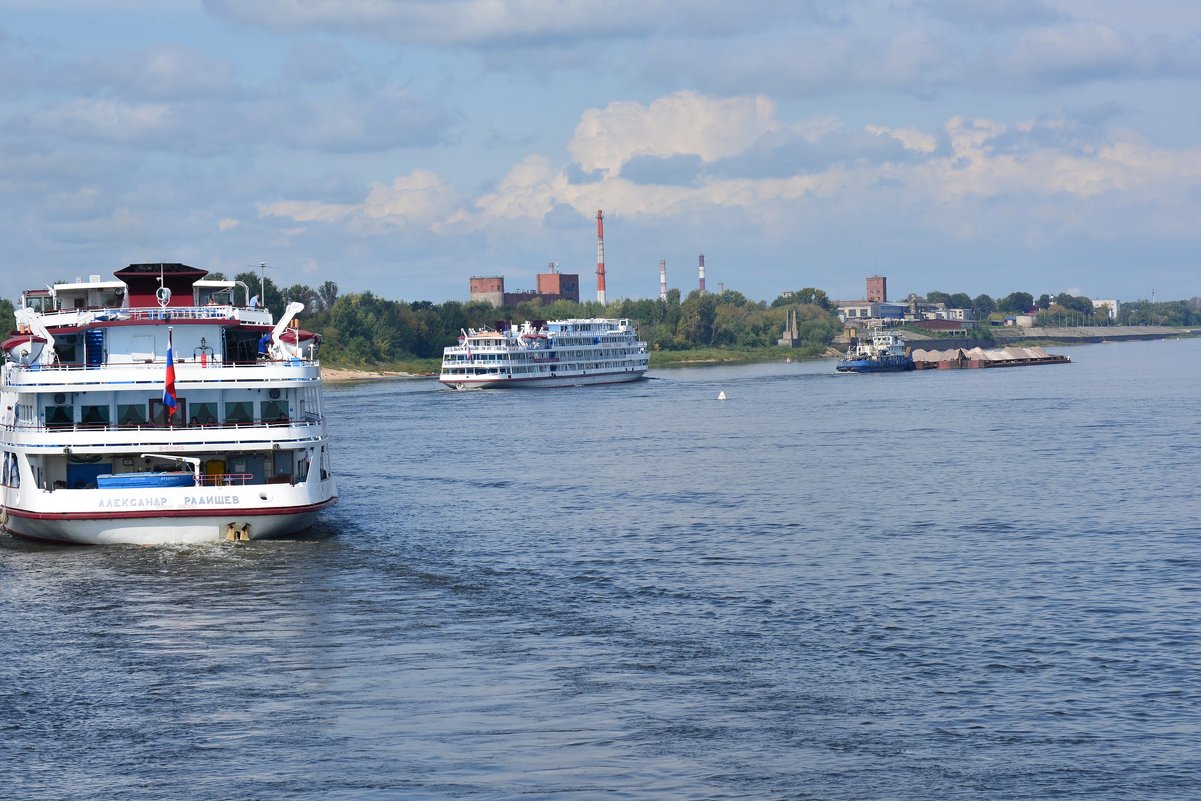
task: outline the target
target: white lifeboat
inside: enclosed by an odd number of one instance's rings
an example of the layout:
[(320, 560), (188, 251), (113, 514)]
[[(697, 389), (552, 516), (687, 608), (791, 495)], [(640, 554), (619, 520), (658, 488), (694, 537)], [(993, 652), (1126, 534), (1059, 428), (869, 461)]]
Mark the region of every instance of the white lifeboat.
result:
[(47, 341), (45, 337), (30, 333), (20, 333), (10, 337), (0, 345), (7, 357), (12, 361), (26, 366), (37, 362)]
[(315, 356), (322, 337), (318, 334), (307, 330), (290, 328), (278, 336), (284, 350), (289, 357), (298, 358), (302, 357)]

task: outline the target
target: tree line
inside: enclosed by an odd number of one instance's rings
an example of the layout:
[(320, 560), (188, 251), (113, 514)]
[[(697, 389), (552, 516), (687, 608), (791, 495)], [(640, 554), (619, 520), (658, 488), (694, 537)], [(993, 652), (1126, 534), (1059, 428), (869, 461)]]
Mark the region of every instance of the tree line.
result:
[[(247, 271), (234, 277), (260, 293), (265, 306), (281, 310), (288, 302), (297, 301), (306, 304), (305, 327), (323, 335), (322, 355), (325, 361), (351, 365), (374, 365), (440, 357), (444, 347), (455, 343), (463, 330), (495, 325), (499, 321), (513, 321), (603, 317), (632, 319), (641, 337), (653, 351), (679, 351), (699, 348), (742, 349), (774, 347), (783, 334), (789, 308), (796, 308), (801, 349), (814, 354), (823, 350), (842, 329), (836, 313), (824, 292), (809, 287), (770, 303), (754, 301), (734, 290), (702, 294), (696, 289), (683, 298), (679, 289), (670, 289), (664, 299), (616, 300), (604, 305), (594, 301), (574, 302), (559, 299), (546, 304), (539, 297), (510, 306), (496, 307), (484, 302), (444, 302), (389, 300), (369, 292), (340, 295), (336, 283), (328, 280), (315, 290), (300, 283), (284, 288), (262, 275)], [(224, 281), (219, 273), (208, 277)]]
[(932, 291), (925, 296), (928, 303), (944, 303), (948, 308), (971, 309), (976, 320), (986, 320), (994, 314), (1026, 314), (1036, 311), (1041, 325), (1052, 326), (1075, 325), (1149, 325), (1182, 326), (1201, 325), (1201, 298), (1153, 303), (1145, 300), (1120, 303), (1115, 316), (1108, 306), (1095, 307), (1092, 298), (1062, 293), (1053, 296), (1045, 293), (1037, 297), (1027, 292), (1014, 292), (996, 300), (984, 293), (973, 298), (967, 294)]
[[(341, 295), (335, 282), (327, 280), (315, 288), (298, 283), (283, 287), (259, 273), (248, 271), (235, 275), (266, 307), (278, 313), (292, 301), (305, 304), (304, 326), (323, 336), (323, 358), (329, 362), (351, 365), (393, 364), (413, 359), (434, 359), (466, 329), (490, 326), (501, 320), (517, 321), (601, 317), (627, 318), (636, 323), (641, 338), (655, 351), (680, 351), (698, 349), (757, 349), (775, 347), (783, 334), (789, 311), (796, 309), (800, 347), (798, 355), (815, 355), (827, 347), (843, 328), (825, 291), (810, 287), (783, 293), (770, 303), (751, 300), (735, 290), (701, 294), (697, 289), (682, 297), (679, 289), (670, 289), (664, 299), (616, 300), (611, 303), (528, 300), (511, 307), (495, 307), (485, 302), (444, 302), (389, 300), (368, 292)], [(1097, 325), (1109, 322), (1107, 309), (1095, 310), (1090, 298), (1062, 293), (1055, 296), (1017, 292), (995, 299), (989, 296), (935, 291), (927, 293), (925, 301), (972, 310), (976, 319), (983, 321), (995, 314), (1024, 314), (1037, 307), (1040, 319), (1051, 325)], [(1201, 297), (1185, 301), (1123, 303), (1114, 322), (1125, 325), (1201, 326)], [(12, 320), (13, 304), (0, 298), (0, 319)], [(224, 280), (222, 273), (210, 273), (209, 279)]]

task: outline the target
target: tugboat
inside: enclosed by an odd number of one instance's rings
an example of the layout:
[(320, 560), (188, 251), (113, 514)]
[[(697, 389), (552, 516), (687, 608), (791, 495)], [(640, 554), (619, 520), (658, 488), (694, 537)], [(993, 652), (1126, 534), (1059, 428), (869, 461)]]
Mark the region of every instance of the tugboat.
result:
[(837, 363), (836, 370), (840, 372), (871, 373), (876, 372), (902, 372), (916, 369), (916, 365), (910, 354), (908, 345), (900, 334), (876, 330), (870, 337), (862, 339), (852, 339), (851, 345), (843, 358)]

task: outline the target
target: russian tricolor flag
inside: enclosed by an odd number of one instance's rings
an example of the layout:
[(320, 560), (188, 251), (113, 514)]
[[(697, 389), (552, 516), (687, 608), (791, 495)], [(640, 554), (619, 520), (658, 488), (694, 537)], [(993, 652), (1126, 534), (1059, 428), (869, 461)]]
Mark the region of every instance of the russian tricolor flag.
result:
[(172, 330), (168, 327), (168, 344), (166, 360), (166, 369), (165, 384), (162, 402), (167, 409), (167, 419), (170, 420), (176, 410), (177, 404), (175, 389), (175, 372), (173, 360), (173, 347)]

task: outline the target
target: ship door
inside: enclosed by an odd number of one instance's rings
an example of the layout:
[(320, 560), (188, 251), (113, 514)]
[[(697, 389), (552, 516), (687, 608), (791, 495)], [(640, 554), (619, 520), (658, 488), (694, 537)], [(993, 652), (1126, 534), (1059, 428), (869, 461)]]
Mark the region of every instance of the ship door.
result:
[(204, 483), (215, 486), (223, 485), (223, 477), (226, 472), (226, 466), (224, 460), (214, 459), (206, 461), (203, 465), (203, 469), (204, 475), (209, 479)]

